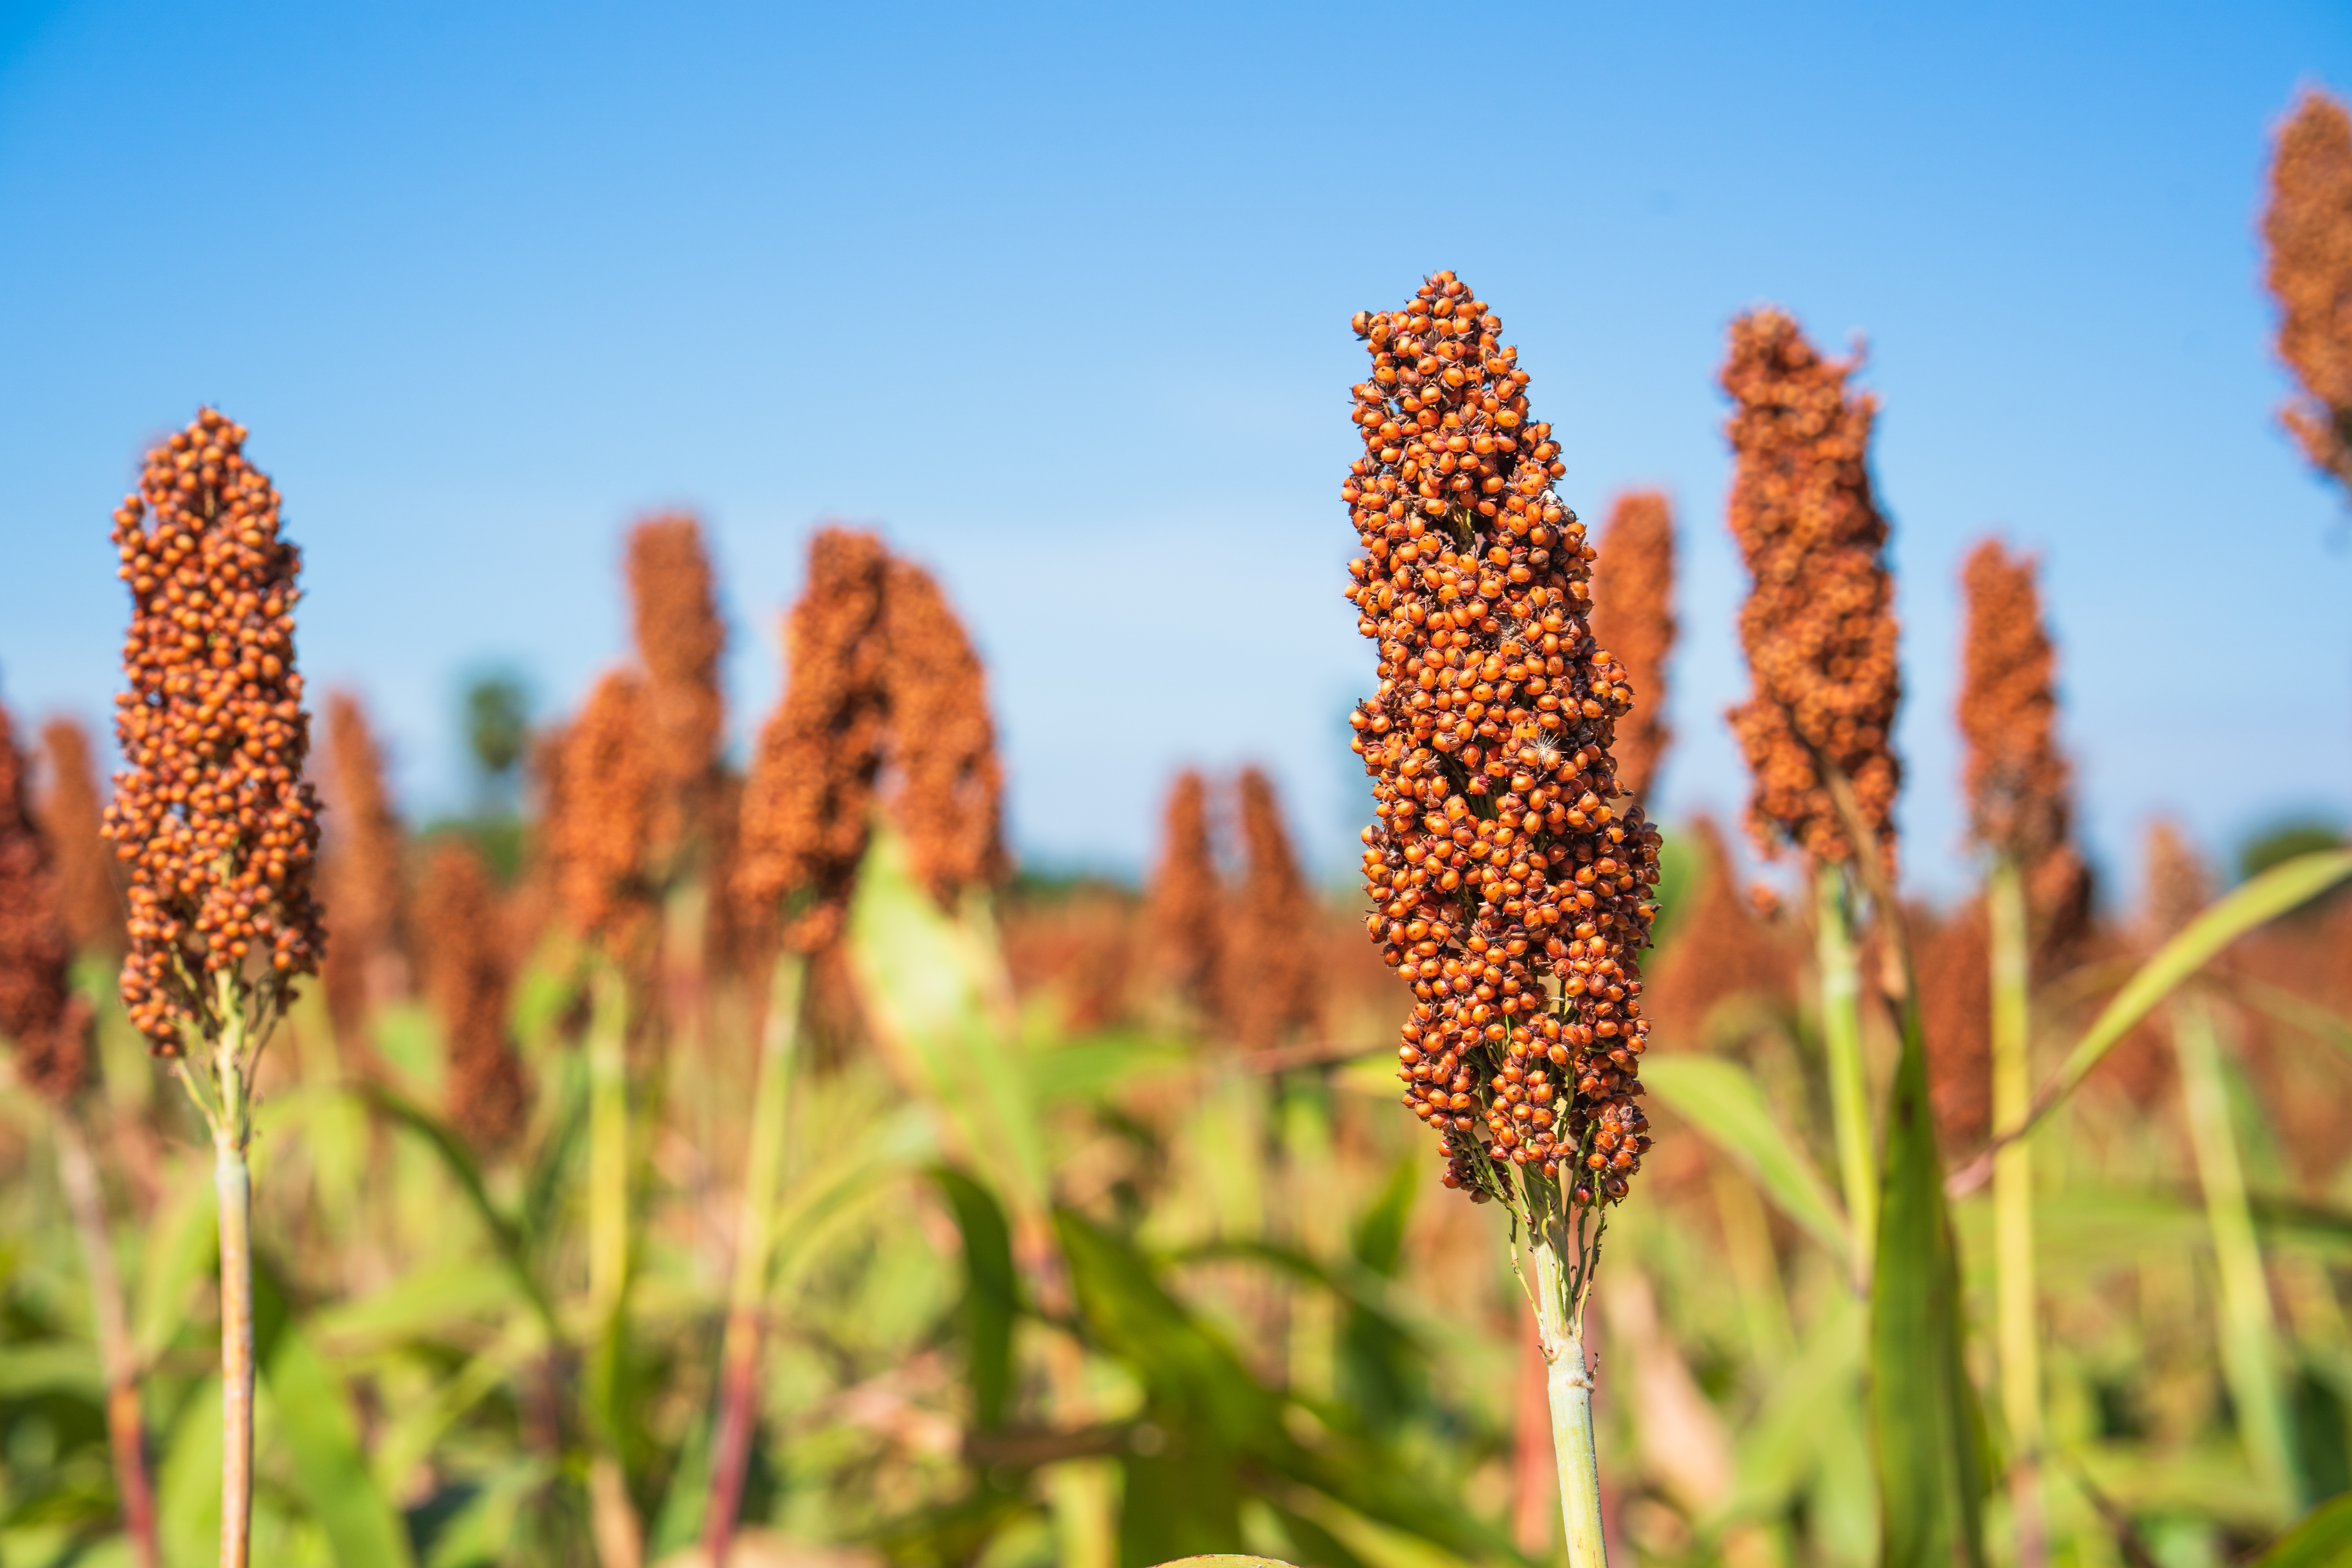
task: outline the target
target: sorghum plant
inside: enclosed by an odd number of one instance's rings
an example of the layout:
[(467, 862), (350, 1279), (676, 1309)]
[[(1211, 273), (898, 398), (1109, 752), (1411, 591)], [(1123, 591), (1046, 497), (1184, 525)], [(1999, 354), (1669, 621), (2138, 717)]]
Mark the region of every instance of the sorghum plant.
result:
[(1679, 632), (1673, 610), (1675, 574), (1675, 528), (1666, 498), (1657, 491), (1634, 491), (1617, 498), (1600, 538), (1592, 579), (1593, 605), (1590, 618), (1594, 637), (1627, 670), (1627, 680), (1642, 701), (1620, 721), (1615, 749), (1621, 789), (1634, 800), (1646, 800), (1659, 763), (1674, 736), (1664, 717), (1666, 690), (1664, 672)]
[(2271, 201), (2263, 224), (2270, 252), (2268, 281), (2280, 308), (2278, 351), (2301, 383), (2305, 395), (2285, 408), (2282, 417), (2315, 466), (2352, 488), (2352, 116), (2342, 102), (2321, 90), (2307, 91), (2281, 131), (2271, 173)]
[(133, 606), (122, 658), (127, 689), (117, 698), (117, 735), (123, 760), (105, 827), (128, 871), (129, 948), (120, 984), (131, 1022), (178, 1075), (213, 1132), (219, 1207), (224, 1453), (221, 1561), (225, 1568), (245, 1568), (250, 1545), (255, 1373), (248, 1150), (256, 1065), (300, 976), (316, 971), (325, 936), (312, 889), (319, 833), (317, 801), (304, 773), (310, 732), (293, 643), (299, 552), (279, 535), (279, 495), (243, 455), (246, 429), (209, 408), (148, 454), (138, 489), (114, 513), (113, 537)]
[(1172, 783), (1163, 809), (1162, 850), (1150, 886), (1147, 916), (1155, 978), (1168, 986), (1196, 1028), (1222, 1017), (1223, 1009), (1218, 994), (1221, 896), (1210, 827), (1207, 782), (1200, 773), (1187, 768)]
[(1351, 715), (1380, 819), (1364, 831), (1370, 935), (1415, 994), (1399, 1053), (1407, 1106), (1436, 1133), (1447, 1185), (1505, 1205), (1528, 1232), (1556, 1434), (1567, 1541), (1579, 1567), (1603, 1560), (1581, 1321), (1607, 1205), (1622, 1200), (1649, 1143), (1637, 1073), (1649, 1026), (1642, 1013), (1638, 955), (1651, 932), (1658, 837), (1619, 783), (1612, 746), (1635, 692), (1589, 629), (1591, 550), (1583, 526), (1550, 488), (1565, 470), (1549, 425), (1531, 419), (1516, 350), (1501, 344), (1499, 319), (1453, 273), (1438, 272), (1400, 310), (1359, 312), (1352, 323), (1372, 363), (1353, 394), (1364, 449), (1340, 490), (1367, 553), (1349, 563), (1360, 632), (1378, 646), (1380, 689)]

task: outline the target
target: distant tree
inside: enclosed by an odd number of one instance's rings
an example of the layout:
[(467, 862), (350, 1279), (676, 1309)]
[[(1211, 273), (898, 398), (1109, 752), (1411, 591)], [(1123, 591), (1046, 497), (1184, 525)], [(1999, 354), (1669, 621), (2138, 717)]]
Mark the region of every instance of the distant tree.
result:
[(496, 673), (478, 677), (468, 685), (465, 698), (465, 719), (467, 744), (478, 771), (485, 810), (501, 808), (509, 798), (528, 743), (529, 696), (521, 681), (510, 674)]

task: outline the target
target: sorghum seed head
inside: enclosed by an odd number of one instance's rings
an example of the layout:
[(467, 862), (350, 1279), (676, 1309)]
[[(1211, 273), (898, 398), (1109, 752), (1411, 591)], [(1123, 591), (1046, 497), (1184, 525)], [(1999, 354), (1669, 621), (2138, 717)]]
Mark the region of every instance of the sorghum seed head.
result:
[(888, 801), (916, 872), (943, 906), (951, 905), (962, 889), (1001, 881), (1007, 869), (1001, 824), (1002, 770), (994, 748), (983, 668), (961, 623), (929, 574), (911, 563), (893, 558), (885, 572), (884, 677), (890, 730)]
[[(1510, 1168), (1555, 1173), (1579, 1205), (1620, 1201), (1645, 1148), (1637, 1067), (1647, 1038), (1638, 959), (1654, 921), (1658, 837), (1637, 804), (1622, 811), (1612, 744), (1635, 697), (1627, 670), (1591, 634), (1591, 560), (1583, 526), (1549, 488), (1565, 470), (1549, 425), (1531, 420), (1516, 351), (1500, 343), (1500, 321), (1452, 273), (1436, 273), (1400, 311), (1360, 312), (1353, 324), (1371, 357), (1370, 375), (1353, 389), (1365, 452), (1340, 488), (1367, 554), (1349, 563), (1360, 631), (1378, 647), (1380, 689), (1351, 715), (1379, 819), (1364, 832), (1369, 934), (1415, 992), (1400, 1053), (1408, 1106), (1439, 1135), (1448, 1184), (1482, 1201), (1505, 1194)], [(1541, 1071), (1556, 1089), (1550, 1102), (1518, 1108), (1494, 1087), (1507, 1068)]]
[(548, 848), (554, 860), (560, 899), (574, 931), (617, 953), (630, 952), (647, 932), (654, 898), (647, 869), (659, 784), (650, 742), (650, 705), (645, 682), (633, 672), (614, 669), (604, 677), (566, 733), (558, 772), (561, 808), (548, 825)]
[(2278, 352), (2300, 382), (2305, 395), (2284, 409), (2283, 417), (2315, 465), (2352, 487), (2352, 118), (2342, 102), (2321, 90), (2308, 91), (2280, 132), (2271, 174), (2271, 201), (2263, 224), (2270, 252), (2268, 281), (2280, 308)]
[(811, 541), (807, 582), (786, 623), (787, 678), (783, 697), (763, 728), (744, 788), (734, 891), (750, 931), (772, 931), (782, 920), (782, 941), (800, 952), (818, 952), (837, 938), (870, 831), (869, 817), (887, 734), (884, 626), (887, 554), (877, 537), (865, 531), (828, 527)]
[(1161, 855), (1150, 884), (1148, 918), (1157, 969), (1177, 995), (1204, 1020), (1220, 1017), (1223, 1011), (1217, 992), (1222, 898), (1211, 839), (1206, 780), (1195, 770), (1181, 771), (1171, 787), (1165, 810)]
[(1601, 536), (1593, 573), (1592, 635), (1625, 668), (1636, 706), (1617, 726), (1618, 782), (1627, 796), (1646, 801), (1658, 763), (1673, 737), (1664, 717), (1666, 692), (1664, 672), (1678, 633), (1673, 609), (1675, 569), (1674, 526), (1666, 498), (1657, 491), (1634, 491), (1617, 498)]
[(726, 716), (718, 672), (727, 637), (714, 596), (713, 577), (698, 524), (690, 515), (666, 515), (639, 523), (629, 535), (627, 562), (636, 647), (646, 672), (654, 732), (653, 752), (662, 788), (654, 837), (657, 853), (666, 855), (705, 834)]
[(123, 901), (113, 857), (105, 841), (97, 773), (88, 736), (79, 724), (60, 717), (45, 725), (42, 732), (48, 783), (38, 807), (42, 823), (58, 859), (61, 909), (68, 933), (76, 951), (117, 961), (125, 949)]
[(426, 856), (416, 900), (424, 988), (442, 1025), (447, 1055), (446, 1113), (476, 1147), (495, 1151), (511, 1142), (528, 1114), (528, 1084), (508, 1028), (511, 963), (496, 889), (478, 852), (458, 839), (443, 839)]
[(133, 605), (123, 656), (127, 689), (117, 698), (117, 737), (123, 760), (105, 827), (128, 871), (129, 950), (121, 986), (129, 1018), (160, 1055), (180, 1055), (190, 1026), (209, 1037), (224, 1025), (213, 1006), (212, 976), (228, 973), (261, 992), (267, 1006), (283, 1005), (295, 976), (314, 972), (326, 938), (312, 888), (319, 833), (316, 796), (304, 775), (310, 732), (292, 639), (300, 552), (279, 536), (279, 495), (242, 454), (246, 431), (210, 408), (148, 454), (138, 489), (115, 512), (112, 536)]
[(1297, 865), (1271, 778), (1255, 767), (1243, 771), (1238, 788), (1244, 861), (1239, 897), (1224, 931), (1222, 990), (1229, 1000), (1234, 1036), (1240, 1045), (1255, 1049), (1270, 1048), (1314, 1023), (1319, 1010), (1318, 968), (1309, 944), (1313, 934), (1312, 898)]
[(1818, 862), (1843, 862), (1853, 852), (1815, 760), (1817, 752), (1850, 779), (1864, 817), (1892, 861), (1895, 848), (1890, 816), (1901, 778), (1890, 740), (1901, 691), (1892, 581), (1883, 558), (1888, 531), (1872, 493), (1866, 458), (1875, 402), (1846, 391), (1854, 363), (1821, 357), (1788, 315), (1768, 307), (1736, 320), (1721, 381), (1737, 405), (1727, 428), (1737, 462), (1728, 521), (1753, 584), (1739, 617), (1752, 694), (1728, 715), (1752, 774), (1749, 831), (1768, 857), (1790, 843)]
[(89, 1075), (88, 1008), (71, 991), (68, 978), (69, 947), (61, 916), (59, 881), (53, 847), (31, 815), (26, 760), (17, 748), (7, 710), (0, 707), (0, 1035), (15, 1047), (19, 1079), (42, 1097), (60, 1105), (85, 1086)]

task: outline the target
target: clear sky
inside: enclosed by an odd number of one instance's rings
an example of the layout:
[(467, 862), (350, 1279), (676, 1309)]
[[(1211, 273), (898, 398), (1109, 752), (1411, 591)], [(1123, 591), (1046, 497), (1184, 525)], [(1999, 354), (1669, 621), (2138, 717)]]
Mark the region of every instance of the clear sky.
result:
[(1624, 485), (1663, 485), (1675, 500), (1685, 565), (1666, 812), (1735, 811), (1745, 786), (1718, 713), (1741, 689), (1717, 363), (1734, 312), (1778, 301), (1832, 348), (1866, 333), (1906, 630), (1906, 870), (1937, 895), (1966, 884), (1952, 732), (1960, 557), (1989, 529), (2043, 554), (2090, 837), (2121, 884), (2152, 814), (2179, 812), (2217, 855), (2281, 813), (2352, 809), (2352, 523), (2283, 436), (2254, 226), (2270, 131), (2301, 83), (2352, 88), (2352, 6), (2304, 5), (950, 7), (6, 5), (0, 28), (0, 693), (16, 710), (105, 716), (126, 604), (103, 535), (143, 445), (211, 400), (247, 425), (309, 560), (300, 654), (316, 684), (358, 688), (388, 731), (405, 806), (421, 816), (462, 797), (457, 690), (486, 661), (527, 670), (547, 712), (570, 707), (625, 644), (619, 539), (649, 508), (691, 506), (711, 528), (735, 637), (728, 670), (739, 744), (780, 685), (774, 626), (818, 520), (869, 521), (940, 573), (991, 658), (1020, 848), (1039, 863), (1139, 867), (1174, 766), (1266, 762), (1319, 864), (1348, 858), (1361, 798), (1340, 721), (1371, 664), (1342, 600), (1352, 310), (1400, 303), (1426, 270), (1454, 268), (1496, 306), (1566, 447), (1565, 495), (1591, 520)]

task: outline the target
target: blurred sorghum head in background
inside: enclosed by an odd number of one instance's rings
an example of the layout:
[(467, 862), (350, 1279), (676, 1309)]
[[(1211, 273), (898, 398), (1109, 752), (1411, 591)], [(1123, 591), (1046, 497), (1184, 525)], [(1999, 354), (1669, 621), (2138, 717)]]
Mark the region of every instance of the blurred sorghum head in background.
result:
[(1400, 1054), (1406, 1105), (1438, 1134), (1448, 1184), (1506, 1198), (1512, 1166), (1561, 1181), (1577, 1205), (1622, 1199), (1649, 1142), (1636, 1074), (1650, 1025), (1643, 1015), (1638, 956), (1654, 917), (1657, 837), (1638, 805), (1619, 816), (1614, 731), (1634, 704), (1624, 667), (1606, 658), (1589, 629), (1591, 551), (1582, 526), (1549, 488), (1564, 469), (1549, 426), (1531, 419), (1517, 351), (1500, 343), (1500, 320), (1452, 273), (1438, 272), (1399, 310), (1360, 312), (1352, 321), (1371, 363), (1353, 390), (1363, 453), (1340, 488), (1366, 553), (1349, 565), (1360, 632), (1377, 645), (1379, 689), (1351, 715), (1380, 819), (1364, 832), (1369, 934), (1414, 990)]
[(47, 763), (47, 787), (38, 805), (43, 826), (58, 858), (61, 910), (68, 936), (78, 952), (118, 960), (125, 948), (123, 902), (114, 858), (106, 843), (97, 771), (87, 732), (75, 721), (58, 717), (44, 726), (42, 735)]
[(657, 854), (668, 855), (707, 833), (710, 795), (718, 772), (726, 715), (719, 672), (727, 637), (714, 596), (713, 577), (698, 521), (688, 515), (665, 515), (639, 523), (629, 534), (627, 562), (636, 647), (647, 677), (654, 756), (661, 784), (659, 814), (653, 831)]
[(2306, 92), (2280, 132), (2271, 174), (2271, 198), (2263, 226), (2270, 251), (2268, 282), (2280, 309), (2277, 349), (2302, 385), (2305, 396), (2289, 404), (2282, 416), (2315, 465), (2352, 487), (2352, 116), (2339, 100), (2316, 89)]
[(747, 927), (755, 931), (778, 931), (785, 945), (807, 952), (825, 948), (838, 937), (870, 831), (869, 818), (887, 732), (884, 634), (887, 552), (872, 532), (828, 527), (812, 538), (806, 583), (786, 622), (787, 676), (783, 696), (761, 731), (744, 789), (734, 888)]
[(1265, 773), (1254, 767), (1243, 770), (1238, 783), (1239, 812), (1244, 858), (1242, 885), (1224, 934), (1223, 991), (1229, 996), (1235, 1038), (1244, 1047), (1265, 1050), (1313, 1026), (1319, 1014), (1319, 978), (1313, 950), (1313, 900), (1292, 848), (1273, 783)]
[(1148, 921), (1157, 977), (1204, 1024), (1218, 1018), (1223, 1011), (1217, 994), (1222, 898), (1212, 843), (1206, 780), (1197, 770), (1181, 771), (1171, 786), (1164, 809), (1161, 852), (1149, 889)]
[(221, 1028), (211, 989), (223, 975), (254, 990), (267, 1008), (284, 1005), (294, 976), (315, 970), (325, 936), (312, 887), (319, 830), (316, 799), (304, 773), (310, 734), (292, 641), (300, 552), (280, 537), (278, 493), (241, 453), (247, 432), (210, 408), (147, 455), (138, 490), (115, 511), (113, 536), (133, 608), (122, 657), (127, 689), (117, 698), (117, 736), (124, 764), (106, 815), (107, 831), (129, 872), (129, 951), (121, 984), (130, 1019), (159, 1054), (180, 1055), (185, 1027)]
[(1729, 525), (1752, 582), (1738, 621), (1751, 678), (1751, 696), (1728, 714), (1752, 774), (1749, 830), (1765, 855), (1792, 844), (1816, 861), (1843, 862), (1853, 852), (1816, 757), (1850, 779), (1863, 816), (1893, 860), (1891, 814), (1902, 776), (1890, 741), (1901, 691), (1892, 581), (1884, 560), (1888, 528), (1874, 501), (1866, 461), (1875, 401), (1846, 391), (1855, 362), (1823, 359), (1786, 313), (1766, 307), (1735, 321), (1721, 383), (1737, 405), (1727, 428), (1737, 464), (1728, 506)]
[(460, 839), (445, 838), (435, 844), (425, 859), (416, 901), (423, 985), (443, 1028), (446, 1055), (446, 1109), (450, 1121), (478, 1148), (494, 1151), (512, 1142), (528, 1115), (528, 1082), (508, 1029), (511, 963), (496, 888), (478, 853)]
[(910, 562), (891, 560), (885, 578), (884, 671), (889, 729), (890, 805), (917, 874), (943, 905), (950, 905), (962, 889), (996, 883), (1007, 873), (1001, 823), (1003, 778), (987, 699), (985, 671), (966, 630), (930, 574)]
[(616, 954), (631, 953), (649, 931), (654, 893), (647, 870), (659, 784), (646, 683), (634, 672), (614, 669), (604, 676), (565, 735), (555, 793), (561, 807), (547, 824), (548, 849), (554, 860), (559, 899), (573, 931)]
[(1619, 496), (1601, 535), (1593, 569), (1591, 626), (1594, 637), (1624, 668), (1635, 699), (1633, 709), (1617, 722), (1615, 752), (1618, 784), (1627, 796), (1644, 801), (1673, 733), (1664, 720), (1666, 693), (1664, 672), (1679, 632), (1674, 613), (1675, 552), (1672, 513), (1663, 493), (1644, 490)]
[(0, 707), (0, 1035), (13, 1044), (19, 1079), (42, 1097), (60, 1104), (83, 1087), (89, 1075), (88, 1007), (69, 988), (70, 947), (61, 914), (58, 869), (50, 844), (31, 814), (27, 759), (17, 747), (8, 710)]

